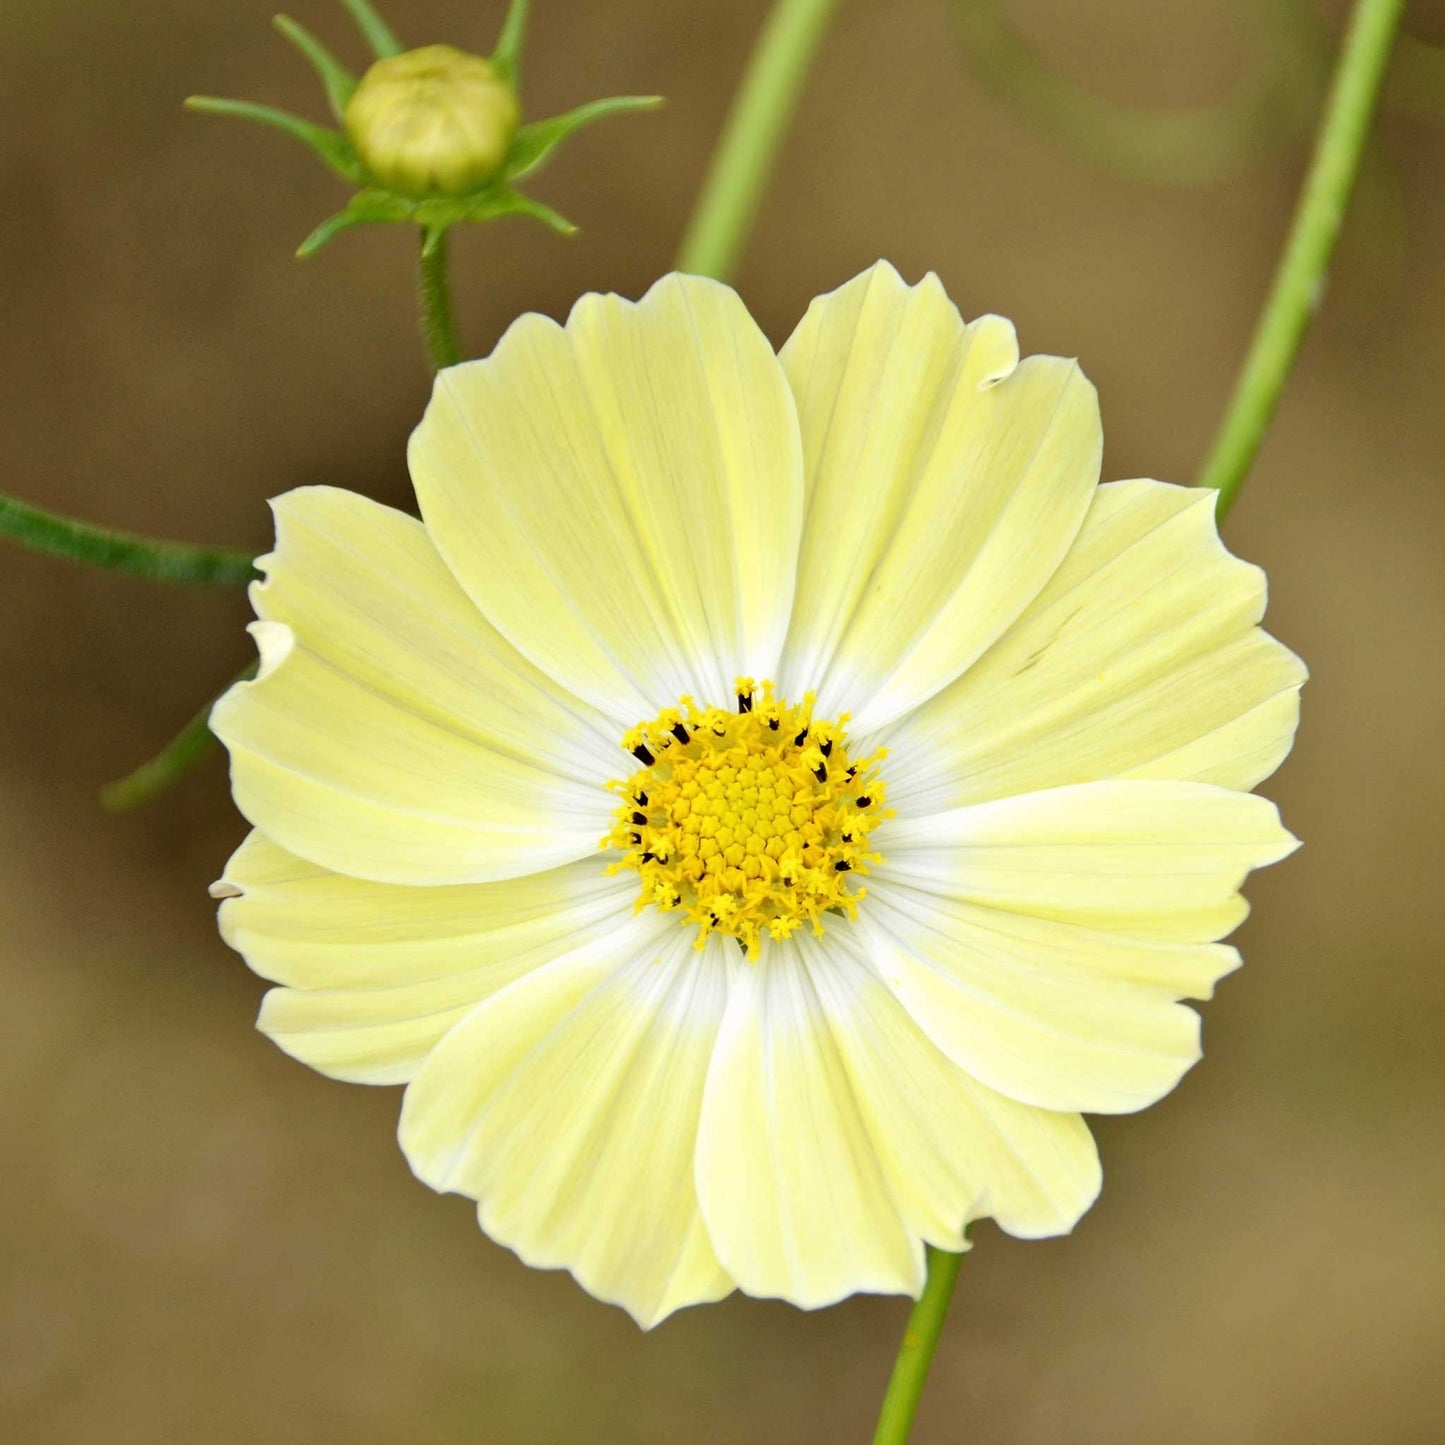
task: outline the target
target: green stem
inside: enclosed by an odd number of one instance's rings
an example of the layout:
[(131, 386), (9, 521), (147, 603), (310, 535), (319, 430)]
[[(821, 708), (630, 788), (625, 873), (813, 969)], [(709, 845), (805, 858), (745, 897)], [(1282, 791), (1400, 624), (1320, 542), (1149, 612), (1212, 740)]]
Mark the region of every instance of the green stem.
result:
[(681, 271), (722, 279), (730, 278), (755, 217), (780, 143), (794, 113), (811, 64), (841, 0), (777, 0), (756, 43), (727, 121), (676, 264)]
[(0, 493), (0, 534), (32, 550), (156, 581), (218, 587), (244, 586), (257, 575), (249, 552), (224, 547), (204, 547), (149, 538), (70, 519)]
[[(116, 812), (128, 811), (143, 805), (169, 789), (186, 772), (210, 751), (215, 741), (209, 727), (209, 718), (215, 700), (205, 705), (159, 753), (124, 777), (105, 785), (101, 791), (101, 802), (106, 809)], [(233, 684), (254, 677), (258, 666), (253, 661), (233, 680)]]
[(418, 291), (423, 338), (432, 370), (437, 371), (458, 363), (461, 358), (453, 312), (447, 268), (447, 236), (443, 233), (433, 234), (423, 231), (419, 256)]
[(927, 1277), (923, 1294), (912, 1309), (884, 1399), (872, 1445), (906, 1445), (947, 1313), (963, 1256), (929, 1247)]
[(1219, 490), (1218, 509), (1221, 519), (1233, 505), (1247, 477), (1294, 364), (1305, 333), (1323, 294), (1327, 269), (1339, 235), (1403, 9), (1404, 0), (1357, 0), (1327, 99), (1314, 154), (1295, 213), (1291, 231), (1224, 418), (1197, 482), (1200, 486)]

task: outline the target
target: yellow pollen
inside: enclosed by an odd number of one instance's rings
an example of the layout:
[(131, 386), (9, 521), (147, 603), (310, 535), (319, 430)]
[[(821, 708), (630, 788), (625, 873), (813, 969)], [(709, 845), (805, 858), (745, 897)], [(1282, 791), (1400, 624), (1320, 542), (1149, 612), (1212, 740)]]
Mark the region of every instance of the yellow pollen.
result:
[(636, 868), (643, 882), (637, 906), (679, 912), (684, 925), (697, 925), (699, 949), (713, 931), (738, 938), (751, 958), (757, 959), (764, 935), (783, 940), (806, 921), (820, 935), (825, 912), (852, 917), (866, 891), (855, 880), (882, 858), (867, 848), (867, 834), (886, 814), (883, 785), (874, 772), (884, 750), (856, 762), (848, 756), (844, 714), (835, 721), (815, 719), (811, 693), (796, 705), (775, 699), (772, 683), (737, 680), (737, 710), (698, 706), (690, 697), (626, 734), (622, 744), (642, 765), (629, 778), (609, 785), (621, 797), (616, 824), (601, 845), (625, 853), (613, 869)]

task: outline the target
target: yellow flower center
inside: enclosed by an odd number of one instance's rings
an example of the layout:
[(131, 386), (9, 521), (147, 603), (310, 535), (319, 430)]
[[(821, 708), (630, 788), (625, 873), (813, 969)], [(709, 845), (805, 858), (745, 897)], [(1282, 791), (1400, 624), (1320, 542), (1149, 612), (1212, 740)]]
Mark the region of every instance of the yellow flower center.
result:
[(867, 848), (867, 834), (885, 816), (883, 786), (874, 772), (883, 750), (856, 762), (849, 757), (843, 723), (814, 718), (812, 694), (796, 705), (775, 699), (772, 683), (738, 679), (736, 711), (698, 705), (690, 698), (627, 733), (622, 744), (642, 765), (630, 778), (609, 785), (622, 797), (615, 826), (601, 845), (626, 853), (616, 869), (635, 867), (643, 881), (638, 906), (681, 911), (684, 924), (697, 924), (699, 949), (712, 931), (735, 936), (755, 959), (764, 933), (783, 940), (805, 921), (822, 934), (822, 915), (830, 911), (852, 918), (865, 892), (855, 880), (881, 857)]

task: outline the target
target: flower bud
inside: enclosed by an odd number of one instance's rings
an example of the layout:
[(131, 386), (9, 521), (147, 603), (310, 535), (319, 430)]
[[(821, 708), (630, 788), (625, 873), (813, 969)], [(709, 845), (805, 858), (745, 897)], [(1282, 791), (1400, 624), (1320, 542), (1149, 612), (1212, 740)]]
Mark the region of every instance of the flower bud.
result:
[(516, 94), (487, 60), (440, 43), (379, 60), (363, 76), (345, 109), (345, 125), (358, 155), (372, 177), (386, 188), (411, 196), (458, 195), (475, 189), (497, 174), (505, 160), (521, 116)]

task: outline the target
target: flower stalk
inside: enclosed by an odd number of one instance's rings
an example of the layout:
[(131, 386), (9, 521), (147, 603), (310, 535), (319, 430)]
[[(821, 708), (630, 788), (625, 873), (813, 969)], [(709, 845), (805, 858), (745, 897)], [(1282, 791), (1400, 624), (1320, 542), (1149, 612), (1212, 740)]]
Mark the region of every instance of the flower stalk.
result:
[(1278, 268), (1221, 426), (1196, 482), (1199, 486), (1219, 490), (1218, 509), (1221, 519), (1231, 510), (1248, 476), (1325, 288), (1328, 270), (1359, 169), (1405, 0), (1356, 0), (1327, 100), (1313, 157)]
[(950, 1253), (930, 1247), (928, 1251), (927, 1274), (924, 1292), (912, 1309), (884, 1399), (872, 1445), (903, 1445), (908, 1440), (930, 1366), (937, 1347), (963, 1257), (962, 1253)]

